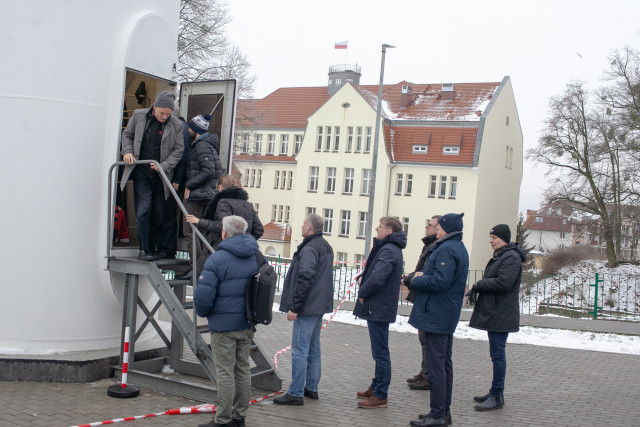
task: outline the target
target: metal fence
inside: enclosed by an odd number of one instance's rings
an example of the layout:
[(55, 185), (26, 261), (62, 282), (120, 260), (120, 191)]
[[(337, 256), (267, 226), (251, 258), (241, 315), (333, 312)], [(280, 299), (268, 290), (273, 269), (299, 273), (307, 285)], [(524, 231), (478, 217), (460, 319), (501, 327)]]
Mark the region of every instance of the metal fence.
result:
[[(520, 314), (553, 314), (566, 317), (574, 317), (611, 318), (627, 320), (640, 320), (640, 276), (608, 274), (598, 274), (594, 277), (553, 276), (524, 272), (522, 278), (520, 297)], [(341, 301), (346, 295), (346, 300), (355, 302), (357, 297), (357, 284), (353, 283), (360, 267), (353, 263), (334, 263), (334, 299)], [(276, 293), (280, 294), (291, 260), (291, 258), (275, 257), (267, 257), (279, 276)], [(483, 270), (469, 270), (467, 281), (468, 289), (483, 276)], [(399, 297), (399, 305), (410, 305), (406, 300), (406, 289), (401, 287)], [(351, 293), (346, 294), (353, 282)]]

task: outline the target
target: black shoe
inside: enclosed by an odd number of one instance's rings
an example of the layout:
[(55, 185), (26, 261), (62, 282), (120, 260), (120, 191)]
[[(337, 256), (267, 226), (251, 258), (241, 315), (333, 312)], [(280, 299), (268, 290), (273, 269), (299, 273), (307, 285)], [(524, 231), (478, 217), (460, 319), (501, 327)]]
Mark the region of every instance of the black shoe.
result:
[(314, 400), (318, 400), (319, 396), (317, 391), (313, 391), (309, 390), (306, 388), (304, 388), (304, 396)]
[[(445, 417), (445, 421), (446, 425), (452, 425), (452, 418), (450, 413), (446, 413)], [(418, 416), (418, 420), (420, 420), (424, 419), (428, 417), (428, 414), (421, 414)]]
[(430, 386), (427, 380), (423, 379), (420, 380), (415, 382), (408, 383), (408, 387), (413, 390), (429, 390)]
[(159, 260), (166, 259), (174, 259), (176, 255), (172, 255), (166, 252), (160, 252), (155, 254), (155, 258)]
[(153, 255), (152, 255), (148, 252), (143, 251), (145, 250), (140, 250), (137, 259), (143, 261), (153, 261), (154, 259)]
[(233, 421), (229, 423), (222, 424), (218, 424), (213, 420), (212, 419), (209, 423), (203, 424), (199, 424), (198, 427), (210, 427), (221, 426), (230, 427), (234, 426)]
[(286, 392), (284, 395), (274, 398), (274, 403), (280, 405), (302, 405), (304, 404), (303, 397), (299, 397), (290, 395)]
[(489, 397), (483, 402), (479, 404), (474, 406), (475, 409), (479, 411), (487, 411), (494, 410), (502, 408), (504, 404), (504, 400), (503, 396), (499, 396), (489, 395)]
[(407, 379), (407, 383), (413, 383), (419, 381), (423, 379), (422, 373), (421, 372), (412, 377)]
[(427, 414), (424, 418), (420, 417), (416, 420), (411, 421), (410, 424), (413, 427), (419, 427), (440, 426), (447, 426), (447, 418), (443, 417), (438, 419), (433, 418)]
[(488, 392), (486, 395), (480, 396), (474, 396), (473, 399), (476, 402), (481, 403), (485, 401), (490, 395)]
[(192, 278), (192, 274), (193, 274), (191, 269), (189, 269), (189, 270), (182, 274), (178, 275), (175, 276), (175, 279), (180, 280), (188, 280)]
[(242, 419), (233, 419), (231, 422), (231, 426), (236, 427), (245, 427), (245, 418), (240, 418)]

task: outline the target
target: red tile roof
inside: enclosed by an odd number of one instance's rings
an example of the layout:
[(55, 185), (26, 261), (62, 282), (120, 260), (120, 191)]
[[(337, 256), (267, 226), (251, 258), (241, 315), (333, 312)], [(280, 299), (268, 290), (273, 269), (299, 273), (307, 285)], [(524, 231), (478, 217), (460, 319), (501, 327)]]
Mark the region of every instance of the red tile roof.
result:
[[(402, 126), (392, 127), (385, 124), (384, 128), (386, 149), (393, 162), (411, 162), (457, 164), (472, 165), (478, 129), (474, 128), (416, 127), (406, 127)], [(426, 154), (412, 153), (412, 145), (428, 145), (428, 150)], [(458, 146), (460, 150), (459, 154), (443, 154), (443, 146)]]
[(260, 240), (267, 240), (283, 242), (291, 242), (291, 226), (287, 223), (278, 223), (270, 222), (264, 226), (264, 233)]
[(280, 162), (291, 162), (295, 163), (296, 161), (295, 156), (270, 155), (261, 155), (259, 156), (247, 154), (233, 154), (233, 161), (257, 161)]

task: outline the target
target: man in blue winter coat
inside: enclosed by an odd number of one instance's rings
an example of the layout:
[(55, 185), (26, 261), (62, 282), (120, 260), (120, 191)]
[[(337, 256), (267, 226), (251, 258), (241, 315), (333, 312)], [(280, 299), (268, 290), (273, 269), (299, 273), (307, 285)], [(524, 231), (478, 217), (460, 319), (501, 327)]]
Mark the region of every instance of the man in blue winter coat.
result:
[(229, 426), (243, 426), (250, 400), (251, 378), (249, 356), (254, 333), (247, 320), (245, 303), (246, 287), (249, 277), (259, 267), (255, 256), (258, 246), (254, 237), (246, 234), (247, 222), (240, 216), (227, 216), (222, 221), (222, 241), (217, 251), (208, 258), (194, 292), (194, 307), (199, 317), (206, 317), (211, 334), (211, 348), (215, 362), (217, 381), (218, 399), (214, 419), (209, 423), (198, 427)]
[(409, 320), (410, 325), (424, 332), (428, 371), (428, 381), (430, 385), (430, 413), (421, 415), (410, 423), (413, 427), (440, 426), (451, 424), (450, 408), (452, 395), (453, 377), (452, 354), (453, 334), (458, 323), (465, 291), (469, 265), (468, 253), (462, 241), (463, 215), (450, 213), (439, 218), (435, 233), (438, 240), (434, 246), (422, 273), (418, 272), (412, 277), (405, 277), (405, 283), (418, 292)]
[(302, 226), (302, 234), (304, 238), (294, 254), (284, 284), (281, 298), (280, 311), (287, 313), (287, 320), (294, 322), (293, 327), (291, 351), (292, 369), (292, 379), (287, 393), (274, 399), (274, 404), (285, 405), (303, 405), (303, 396), (313, 399), (318, 399), (318, 385), (321, 374), (321, 359), (320, 336), (323, 314), (333, 311), (333, 249), (322, 236), (323, 218), (316, 214), (310, 214), (305, 219)]
[(398, 307), (400, 286), (403, 269), (403, 258), (402, 251), (406, 246), (407, 239), (398, 220), (392, 217), (383, 217), (376, 229), (377, 237), (374, 242), (363, 272), (358, 279), (359, 285), (358, 298), (353, 313), (356, 316), (367, 320), (371, 346), (372, 356), (375, 362), (375, 375), (368, 389), (357, 393), (357, 397), (364, 400), (358, 401), (358, 407), (368, 409), (386, 407), (388, 389), (391, 378), (391, 363), (388, 343), (389, 331), (389, 324), (395, 322)]

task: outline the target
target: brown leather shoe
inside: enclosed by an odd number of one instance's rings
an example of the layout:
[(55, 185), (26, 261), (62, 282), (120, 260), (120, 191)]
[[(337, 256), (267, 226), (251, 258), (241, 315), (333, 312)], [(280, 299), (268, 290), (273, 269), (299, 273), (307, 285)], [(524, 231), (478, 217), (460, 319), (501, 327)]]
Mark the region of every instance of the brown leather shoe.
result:
[(358, 407), (365, 409), (382, 408), (386, 407), (387, 405), (387, 399), (382, 399), (378, 397), (374, 394), (366, 400), (365, 400), (358, 402)]
[(429, 390), (430, 386), (427, 380), (421, 379), (422, 380), (415, 382), (407, 384), (409, 388), (413, 390)]
[(357, 392), (357, 398), (360, 399), (369, 399), (372, 395), (373, 397), (373, 391), (371, 387), (366, 390)]
[(413, 383), (419, 381), (423, 379), (422, 374), (421, 372), (416, 375), (412, 377), (407, 379), (407, 383)]

